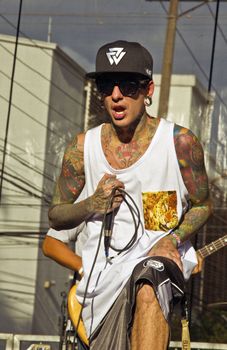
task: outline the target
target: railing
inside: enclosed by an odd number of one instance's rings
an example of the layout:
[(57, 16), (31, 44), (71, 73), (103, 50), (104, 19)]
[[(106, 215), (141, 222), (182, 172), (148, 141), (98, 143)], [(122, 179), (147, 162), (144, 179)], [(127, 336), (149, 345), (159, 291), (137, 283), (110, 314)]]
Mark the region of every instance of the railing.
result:
[[(198, 350), (202, 349), (213, 350), (226, 350), (227, 348), (227, 344), (211, 343), (195, 342), (191, 342), (191, 349), (195, 349)], [(169, 349), (177, 350), (181, 350), (182, 348), (181, 342), (171, 341), (170, 344)]]
[(4, 333), (0, 333), (0, 341), (5, 341), (5, 345), (4, 347), (0, 346), (1, 350), (5, 349), (6, 350), (12, 350), (13, 348), (13, 343), (14, 335), (12, 334)]
[[(32, 335), (16, 334), (0, 333), (0, 337), (1, 345), (4, 341), (4, 346), (0, 345), (0, 350), (20, 350), (24, 349), (29, 350), (46, 350), (59, 349), (60, 337), (51, 335)], [(227, 344), (210, 343), (196, 342), (191, 342), (191, 349), (199, 350), (203, 349), (210, 350), (227, 350)], [(182, 342), (172, 341), (170, 343), (169, 349), (174, 350), (182, 350), (181, 343)], [(65, 350), (65, 345), (63, 343), (62, 350)]]
[(5, 346), (0, 345), (0, 350), (20, 350), (24, 349), (31, 350), (44, 350), (59, 349), (60, 336), (48, 335), (34, 335), (16, 334), (12, 334), (0, 333), (0, 341), (5, 341)]

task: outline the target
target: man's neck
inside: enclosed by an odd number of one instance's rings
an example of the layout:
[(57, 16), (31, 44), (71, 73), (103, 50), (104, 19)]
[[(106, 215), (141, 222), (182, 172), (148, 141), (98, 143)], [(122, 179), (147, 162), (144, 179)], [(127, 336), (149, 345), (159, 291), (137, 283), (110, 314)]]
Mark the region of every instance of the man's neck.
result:
[(136, 162), (141, 158), (149, 146), (152, 138), (154, 135), (158, 125), (160, 119), (151, 117), (149, 117), (145, 113), (138, 124), (134, 125), (134, 128), (129, 128), (119, 129), (114, 128), (112, 124), (105, 124), (105, 126), (102, 130), (102, 148), (106, 158), (109, 164), (115, 169), (122, 169), (127, 168)]
[(120, 142), (125, 143), (130, 143), (136, 136), (137, 138), (137, 134), (141, 132), (141, 130), (145, 130), (145, 126), (147, 122), (147, 115), (145, 112), (142, 117), (137, 119), (134, 123), (133, 123), (127, 127), (120, 128), (112, 124), (111, 125), (111, 131), (113, 136), (119, 139)]

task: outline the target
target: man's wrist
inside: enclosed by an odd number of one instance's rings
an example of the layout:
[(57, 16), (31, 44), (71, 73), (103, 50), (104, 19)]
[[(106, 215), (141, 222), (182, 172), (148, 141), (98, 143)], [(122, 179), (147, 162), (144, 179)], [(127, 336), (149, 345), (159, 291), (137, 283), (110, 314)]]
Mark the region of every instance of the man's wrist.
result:
[(177, 234), (176, 232), (171, 232), (171, 234), (170, 234), (173, 239), (172, 239), (177, 249), (181, 244), (182, 243), (180, 238)]
[(84, 201), (84, 202), (86, 209), (87, 217), (88, 217), (92, 216), (95, 212), (94, 203), (93, 196), (89, 196), (91, 197), (87, 197)]

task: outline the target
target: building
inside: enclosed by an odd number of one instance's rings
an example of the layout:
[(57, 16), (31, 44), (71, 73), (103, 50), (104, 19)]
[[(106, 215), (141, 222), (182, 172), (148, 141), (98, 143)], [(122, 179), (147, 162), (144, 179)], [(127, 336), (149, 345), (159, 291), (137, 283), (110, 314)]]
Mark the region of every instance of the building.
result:
[[(0, 248), (1, 262), (0, 283), (1, 315), (0, 328), (2, 332), (32, 333), (36, 323), (33, 319), (34, 311), (39, 305), (43, 305), (42, 313), (47, 321), (49, 316), (44, 302), (46, 297), (39, 294), (39, 286), (43, 286), (45, 282), (45, 277), (40, 271), (44, 257), (40, 253), (41, 235), (47, 231), (48, 225), (47, 212), (53, 190), (53, 184), (59, 172), (61, 160), (65, 146), (75, 133), (81, 131), (84, 125), (84, 70), (68, 56), (55, 44), (25, 39), (20, 39), (18, 46), (10, 116), (8, 118), (8, 111), (15, 43), (15, 37), (0, 35), (0, 88), (1, 110), (0, 133), (0, 161), (1, 165), (5, 153), (5, 165), (3, 171), (3, 179), (1, 197), (0, 224), (0, 234), (1, 244)], [(59, 277), (59, 287), (61, 291), (62, 276), (67, 275), (64, 268), (58, 270)], [(60, 293), (57, 285), (55, 289), (58, 302)], [(7, 121), (9, 126), (6, 132)], [(57, 309), (56, 303), (52, 306)], [(46, 264), (44, 271), (48, 270)], [(53, 303), (56, 301), (52, 296)], [(6, 146), (4, 143), (7, 137)]]

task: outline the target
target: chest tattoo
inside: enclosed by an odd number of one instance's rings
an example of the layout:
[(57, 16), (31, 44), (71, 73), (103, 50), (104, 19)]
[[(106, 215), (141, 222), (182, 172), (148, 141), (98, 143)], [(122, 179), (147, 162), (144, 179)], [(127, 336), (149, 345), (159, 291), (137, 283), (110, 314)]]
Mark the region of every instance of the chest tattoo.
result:
[[(115, 147), (112, 152), (112, 156), (120, 168), (123, 167), (128, 167), (130, 166), (138, 160), (143, 154), (148, 146), (149, 145), (143, 145), (141, 141), (140, 143), (138, 140), (134, 140), (129, 143), (123, 143)], [(107, 157), (111, 155), (110, 150), (106, 148), (106, 155)]]
[(106, 158), (109, 163), (113, 168), (117, 169), (121, 169), (129, 167), (142, 157), (149, 145), (151, 139), (146, 134), (142, 137), (138, 138), (140, 137), (134, 139), (127, 143), (116, 141), (112, 137), (103, 138), (102, 143), (103, 150)]

